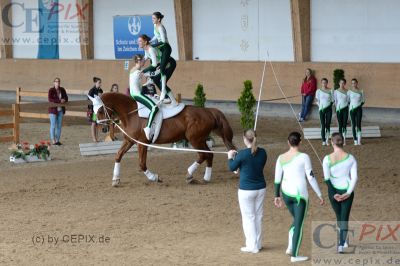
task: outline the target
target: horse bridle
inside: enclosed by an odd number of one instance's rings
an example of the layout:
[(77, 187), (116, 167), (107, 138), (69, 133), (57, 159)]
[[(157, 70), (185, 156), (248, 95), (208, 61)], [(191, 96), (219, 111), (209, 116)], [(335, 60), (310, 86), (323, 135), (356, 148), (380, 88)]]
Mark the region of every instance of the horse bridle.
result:
[[(113, 120), (109, 114), (108, 115), (107, 109), (111, 111), (111, 112), (115, 112), (114, 111), (113, 109), (108, 107), (102, 102), (102, 106), (106, 117), (105, 119), (97, 120), (97, 123), (100, 124), (104, 125), (108, 125), (108, 122), (111, 121), (112, 121), (114, 124), (116, 120)], [(133, 110), (126, 114), (129, 114), (137, 112), (146, 106), (143, 106), (139, 108)]]
[(104, 125), (108, 125), (109, 120), (110, 121), (114, 122), (110, 115), (109, 114), (107, 110), (107, 109), (111, 111), (115, 111), (114, 110), (104, 105), (103, 101), (102, 103), (102, 107), (104, 111), (106, 119), (105, 117), (105, 119), (101, 119), (99, 120), (98, 118), (96, 122), (99, 124)]

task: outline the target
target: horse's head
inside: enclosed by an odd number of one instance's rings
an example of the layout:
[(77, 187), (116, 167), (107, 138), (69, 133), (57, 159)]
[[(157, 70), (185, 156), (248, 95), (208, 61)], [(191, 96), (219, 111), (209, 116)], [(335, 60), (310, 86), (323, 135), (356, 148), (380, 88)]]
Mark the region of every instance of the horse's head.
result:
[(111, 121), (111, 116), (112, 112), (110, 112), (102, 100), (101, 97), (100, 97), (96, 95), (93, 97), (92, 98), (89, 94), (88, 97), (91, 101), (93, 105), (93, 110), (96, 115), (97, 121), (100, 124), (109, 124)]

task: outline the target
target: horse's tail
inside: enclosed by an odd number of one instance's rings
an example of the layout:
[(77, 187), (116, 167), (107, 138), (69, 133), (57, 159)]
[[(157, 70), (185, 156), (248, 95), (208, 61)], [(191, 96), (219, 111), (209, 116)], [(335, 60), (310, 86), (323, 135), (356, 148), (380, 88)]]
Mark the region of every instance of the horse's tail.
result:
[(225, 116), (220, 110), (213, 108), (208, 108), (211, 112), (215, 119), (215, 128), (214, 126), (213, 132), (215, 133), (222, 138), (224, 143), (228, 150), (235, 149), (237, 149), (236, 148), (232, 141), (233, 139), (233, 131), (227, 120)]

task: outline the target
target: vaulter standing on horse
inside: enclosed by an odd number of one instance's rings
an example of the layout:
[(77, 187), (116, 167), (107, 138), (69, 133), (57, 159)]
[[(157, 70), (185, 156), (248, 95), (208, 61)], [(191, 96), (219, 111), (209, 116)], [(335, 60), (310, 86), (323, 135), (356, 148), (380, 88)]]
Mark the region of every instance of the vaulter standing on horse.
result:
[(152, 61), (152, 66), (147, 68), (143, 71), (145, 73), (149, 71), (155, 71), (157, 66), (159, 65), (160, 72), (158, 78), (158, 82), (153, 78), (157, 85), (161, 89), (160, 101), (163, 101), (167, 95), (171, 100), (172, 105), (177, 105), (175, 98), (169, 87), (167, 86), (167, 82), (170, 78), (176, 67), (176, 62), (171, 56), (172, 49), (168, 41), (166, 29), (161, 22), (164, 17), (160, 12), (154, 12), (152, 16), (152, 21), (154, 25), (154, 37), (150, 40), (149, 38), (148, 46), (155, 48), (157, 52), (156, 57), (157, 62), (153, 63), (153, 58), (149, 57), (146, 57), (146, 51), (150, 52), (150, 50), (147, 46), (145, 49), (145, 59), (150, 58)]

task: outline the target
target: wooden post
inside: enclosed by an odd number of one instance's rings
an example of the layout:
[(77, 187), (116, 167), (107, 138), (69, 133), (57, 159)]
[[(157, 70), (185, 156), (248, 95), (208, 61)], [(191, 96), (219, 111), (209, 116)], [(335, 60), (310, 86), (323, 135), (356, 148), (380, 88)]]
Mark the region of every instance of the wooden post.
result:
[(0, 44), (0, 58), (2, 59), (13, 58), (13, 51), (12, 24), (11, 26), (12, 20), (12, 15), (13, 17), (11, 5), (12, 0), (1, 0), (0, 3), (0, 9), (2, 13), (2, 17), (0, 20), (0, 36), (2, 41)]
[(14, 115), (13, 120), (14, 125), (13, 134), (13, 140), (15, 144), (18, 144), (20, 140), (19, 137), (20, 132), (19, 127), (20, 119), (19, 108), (19, 104), (13, 104), (12, 107)]
[(180, 103), (182, 102), (181, 95), (179, 92), (177, 95), (177, 102)]
[(19, 104), (21, 103), (21, 95), (20, 97), (21, 91), (21, 87), (17, 87), (16, 90), (16, 103)]
[(294, 51), (294, 62), (309, 62), (311, 58), (311, 47), (310, 34), (311, 14), (310, 7), (311, 5), (310, 0), (291, 0), (290, 3), (291, 8), (292, 26), (293, 47)]
[(76, 0), (76, 4), (82, 9), (82, 13), (78, 17), (79, 25), (79, 29), (81, 44), (80, 43), (81, 49), (82, 60), (94, 59), (94, 35), (93, 16), (94, 18), (93, 11), (93, 0)]
[(174, 0), (174, 4), (176, 25), (178, 45), (179, 60), (185, 61), (189, 60), (193, 60), (193, 46), (192, 41), (193, 43), (192, 22), (192, 0)]

